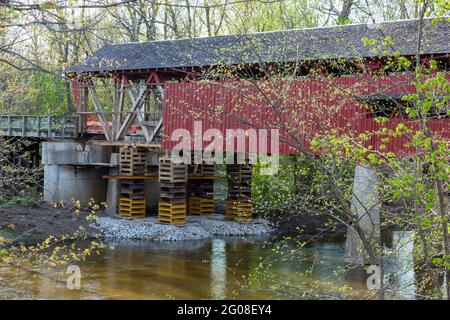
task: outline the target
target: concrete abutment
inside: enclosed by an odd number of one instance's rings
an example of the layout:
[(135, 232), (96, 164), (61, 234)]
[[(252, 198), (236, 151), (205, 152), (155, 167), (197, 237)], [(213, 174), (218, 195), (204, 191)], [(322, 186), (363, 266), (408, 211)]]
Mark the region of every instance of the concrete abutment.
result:
[(106, 202), (107, 188), (108, 181), (101, 178), (109, 172), (109, 163), (111, 151), (110, 147), (91, 144), (85, 144), (70, 140), (71, 141), (47, 141), (42, 143), (42, 161), (44, 165), (44, 201), (51, 203), (55, 201), (63, 201), (68, 204), (72, 200), (78, 200), (83, 204), (87, 204), (91, 198), (98, 202)]

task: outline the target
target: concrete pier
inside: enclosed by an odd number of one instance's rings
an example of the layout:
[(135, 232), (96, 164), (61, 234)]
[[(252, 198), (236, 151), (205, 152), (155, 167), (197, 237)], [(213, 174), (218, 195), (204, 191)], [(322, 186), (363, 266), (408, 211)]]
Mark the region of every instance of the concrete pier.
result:
[[(109, 179), (108, 181), (106, 203), (107, 203), (107, 207), (105, 211), (107, 215), (113, 215), (117, 214), (118, 204), (118, 200), (120, 196), (120, 183), (118, 179)], [(118, 168), (119, 164), (119, 153), (112, 153), (111, 156), (109, 174), (112, 175), (117, 175), (119, 172)]]
[(82, 204), (86, 204), (92, 198), (97, 202), (102, 202), (106, 201), (107, 187), (107, 181), (102, 179), (102, 175), (108, 174), (109, 163), (110, 159), (110, 147), (97, 145), (85, 144), (65, 140), (61, 141), (43, 142), (42, 149), (42, 161), (44, 165), (44, 200), (48, 202), (61, 201), (68, 203), (73, 199), (81, 201)]
[[(373, 242), (380, 241), (380, 204), (377, 191), (377, 174), (376, 169), (357, 165), (355, 169), (353, 191), (353, 195), (351, 199), (351, 205), (352, 213), (358, 217), (359, 224), (367, 238)], [(366, 262), (364, 258), (364, 248), (360, 238), (352, 226), (347, 233), (345, 252), (345, 263), (352, 265), (364, 265)]]

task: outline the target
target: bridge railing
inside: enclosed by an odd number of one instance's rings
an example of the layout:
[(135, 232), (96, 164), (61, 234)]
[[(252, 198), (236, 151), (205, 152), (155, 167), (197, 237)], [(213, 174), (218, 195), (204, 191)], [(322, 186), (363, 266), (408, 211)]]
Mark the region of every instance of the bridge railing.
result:
[(55, 116), (45, 116), (23, 115), (0, 115), (0, 135), (5, 136), (30, 137), (43, 138), (74, 138), (78, 136), (77, 123), (77, 117), (73, 116), (63, 116), (59, 117)]

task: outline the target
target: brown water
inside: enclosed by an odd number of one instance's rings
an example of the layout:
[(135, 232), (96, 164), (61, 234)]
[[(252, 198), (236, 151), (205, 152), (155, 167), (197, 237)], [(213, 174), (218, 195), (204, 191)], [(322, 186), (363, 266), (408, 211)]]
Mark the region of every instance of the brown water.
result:
[(267, 244), (264, 240), (252, 239), (212, 239), (208, 240), (167, 243), (122, 241), (111, 243), (116, 249), (104, 251), (100, 256), (93, 256), (79, 265), (81, 272), (81, 290), (69, 290), (66, 286), (66, 275), (57, 273), (50, 270), (43, 275), (21, 271), (14, 280), (14, 288), (0, 288), (0, 298), (11, 299), (206, 299), (234, 299), (304, 298), (302, 294), (310, 298), (354, 298), (365, 297), (364, 283), (353, 282), (351, 289), (342, 290), (343, 285), (348, 284), (344, 279), (342, 271), (344, 249), (343, 242), (324, 242), (312, 243), (309, 247), (300, 249), (293, 246), (285, 246), (282, 254), (278, 252), (277, 244)]

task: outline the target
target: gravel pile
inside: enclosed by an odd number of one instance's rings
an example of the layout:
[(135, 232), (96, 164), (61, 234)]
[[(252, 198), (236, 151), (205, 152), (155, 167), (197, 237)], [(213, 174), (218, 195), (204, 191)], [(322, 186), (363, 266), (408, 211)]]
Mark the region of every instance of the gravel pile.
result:
[(252, 223), (241, 223), (230, 221), (226, 221), (223, 215), (215, 215), (209, 218), (201, 217), (191, 217), (191, 221), (195, 222), (201, 226), (205, 230), (213, 236), (258, 236), (265, 235), (269, 234), (272, 230), (272, 226), (267, 220), (259, 219), (256, 220)]
[(130, 220), (118, 217), (101, 217), (96, 224), (92, 225), (93, 228), (97, 229), (104, 238), (115, 239), (149, 240), (158, 241), (172, 241), (189, 240), (206, 239), (215, 236), (255, 236), (268, 235), (273, 229), (270, 223), (265, 220), (256, 220), (252, 223), (247, 223), (243, 224), (235, 222), (225, 221), (223, 215), (215, 215), (211, 217), (187, 217), (187, 223), (184, 225), (167, 225), (157, 223), (156, 217), (150, 217), (143, 219)]

